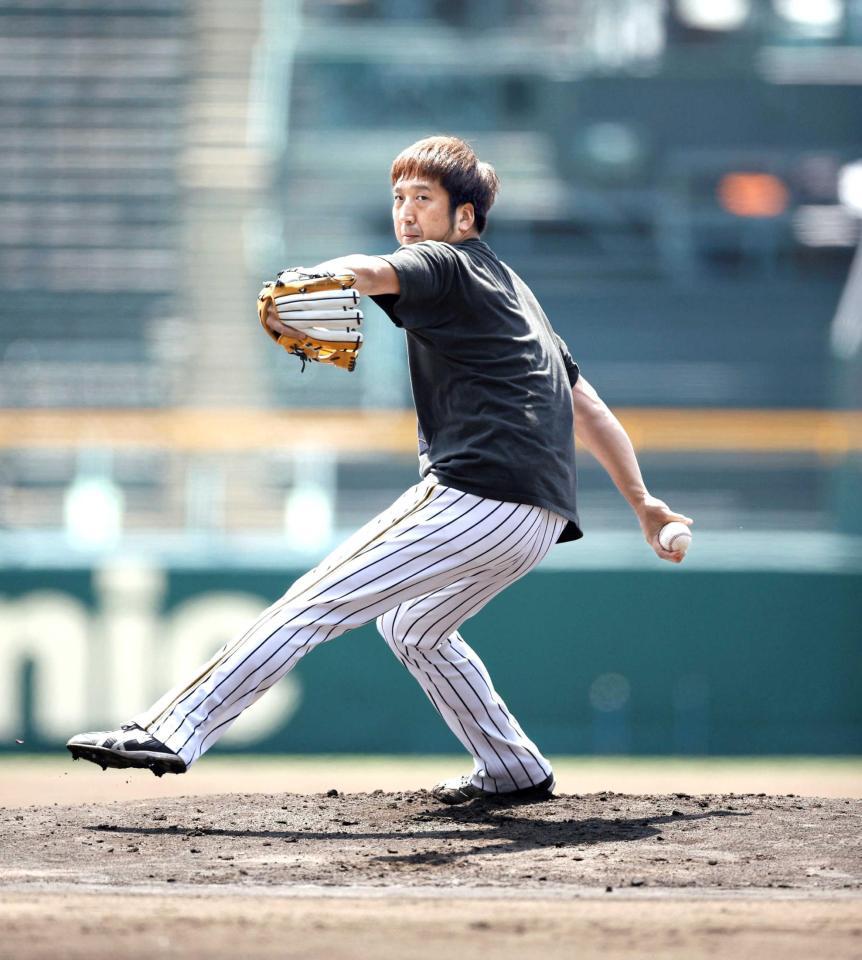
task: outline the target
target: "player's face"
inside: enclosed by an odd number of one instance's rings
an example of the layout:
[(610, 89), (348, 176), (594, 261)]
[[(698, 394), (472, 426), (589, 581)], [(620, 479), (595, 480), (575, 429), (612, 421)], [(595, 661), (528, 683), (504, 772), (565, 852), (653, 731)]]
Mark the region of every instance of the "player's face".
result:
[(453, 215), (450, 209), (449, 195), (439, 182), (429, 179), (402, 179), (393, 186), (393, 226), (399, 244), (407, 245), (426, 240), (444, 241), (454, 243), (464, 238), (463, 222), (458, 219), (463, 208), (459, 207)]

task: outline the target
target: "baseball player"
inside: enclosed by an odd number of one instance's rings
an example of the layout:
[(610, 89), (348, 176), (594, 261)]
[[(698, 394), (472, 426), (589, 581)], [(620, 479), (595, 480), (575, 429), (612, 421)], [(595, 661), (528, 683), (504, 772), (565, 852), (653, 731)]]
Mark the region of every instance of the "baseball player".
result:
[[(564, 342), (557, 336), (528, 286), (480, 239), (499, 184), (495, 171), (458, 138), (441, 136), (423, 139), (404, 150), (392, 164), (393, 224), (399, 248), (387, 256), (350, 255), (315, 266), (311, 273), (347, 276), (357, 294), (371, 296), (406, 336), (412, 387), (418, 418), (421, 481), (295, 583), (252, 624), (184, 682), (118, 730), (77, 735), (67, 742), (71, 753), (106, 767), (144, 767), (158, 774), (181, 773), (211, 748), (239, 715), (321, 643), (373, 620), (392, 651), (414, 678), (474, 762), (471, 772), (436, 785), (432, 795), (450, 805), (481, 797), (527, 803), (550, 798), (556, 784), (550, 764), (507, 707), (482, 662), (460, 633), (461, 625), (501, 591), (535, 567), (555, 543), (581, 538), (576, 503), (574, 422), (582, 442), (599, 460), (636, 514), (648, 543), (663, 561), (680, 562), (683, 554), (665, 551), (658, 542), (659, 528), (671, 521), (692, 522), (647, 493), (630, 440), (619, 422), (583, 377)], [(261, 317), (273, 338), (303, 337), (284, 314), (269, 302)], [(303, 286), (289, 301), (301, 309), (319, 304)]]

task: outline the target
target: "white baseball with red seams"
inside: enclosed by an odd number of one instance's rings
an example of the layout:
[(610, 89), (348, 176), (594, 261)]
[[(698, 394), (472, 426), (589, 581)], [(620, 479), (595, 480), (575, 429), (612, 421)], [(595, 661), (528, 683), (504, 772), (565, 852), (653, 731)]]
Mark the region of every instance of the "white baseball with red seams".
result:
[(686, 553), (690, 545), (692, 537), (691, 531), (688, 525), (679, 521), (672, 521), (661, 528), (658, 535), (659, 544), (665, 551)]

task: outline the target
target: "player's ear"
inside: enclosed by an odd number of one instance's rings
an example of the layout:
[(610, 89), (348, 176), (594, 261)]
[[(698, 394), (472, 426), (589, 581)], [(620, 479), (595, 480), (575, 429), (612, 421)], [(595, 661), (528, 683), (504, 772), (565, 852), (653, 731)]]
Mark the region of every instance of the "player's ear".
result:
[(457, 209), (456, 214), (456, 226), (460, 233), (467, 233), (472, 230), (475, 224), (475, 211), (472, 203), (468, 202), (460, 205)]

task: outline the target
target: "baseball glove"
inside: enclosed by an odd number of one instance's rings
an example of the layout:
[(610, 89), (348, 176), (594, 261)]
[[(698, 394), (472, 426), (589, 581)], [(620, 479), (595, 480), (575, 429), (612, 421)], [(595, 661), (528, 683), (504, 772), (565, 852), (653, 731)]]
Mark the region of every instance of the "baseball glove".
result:
[[(303, 371), (308, 361), (327, 363), (353, 371), (364, 338), (358, 330), (364, 316), (358, 308), (359, 294), (353, 287), (356, 277), (352, 274), (313, 274), (292, 268), (282, 272), (276, 280), (265, 284), (258, 297), (258, 312), (261, 324), (268, 335), (290, 353), (301, 358)], [(271, 304), (275, 309), (281, 322), (293, 330), (293, 334), (273, 332), (265, 323)]]

